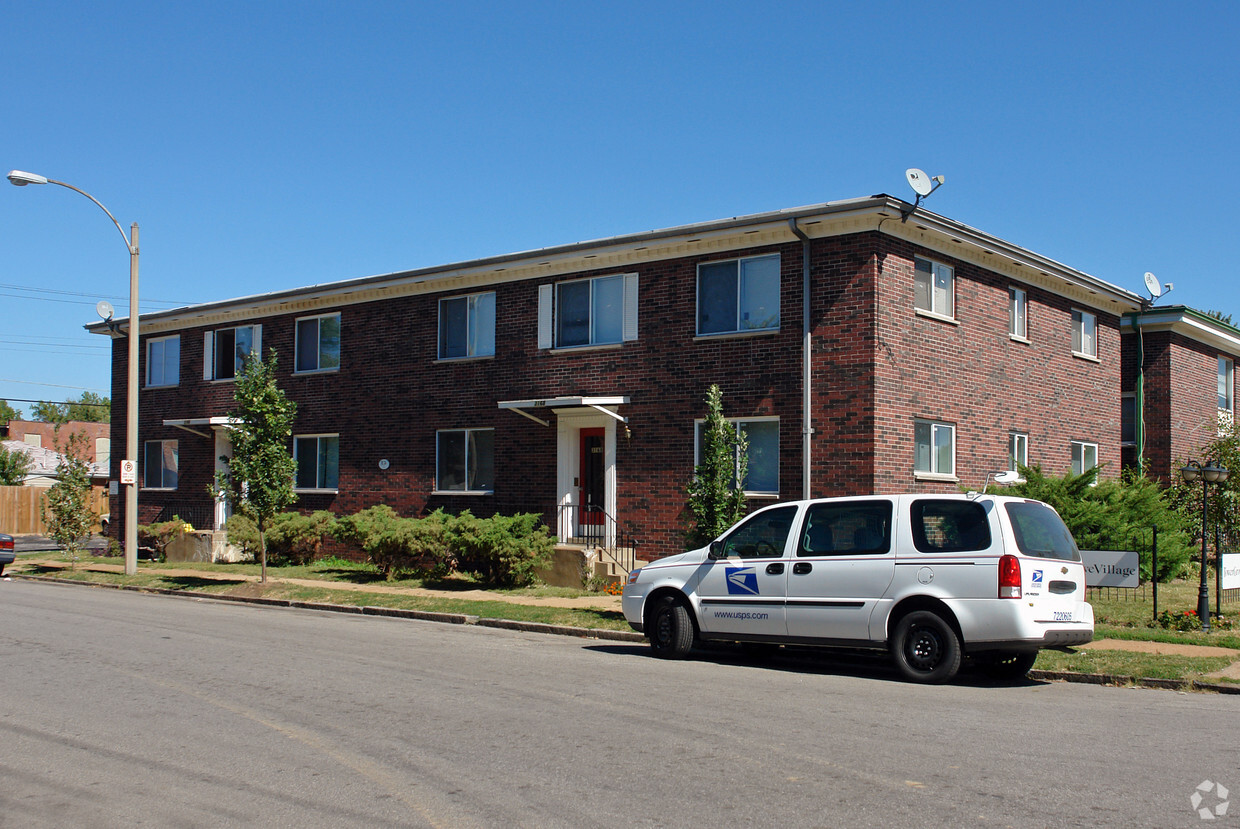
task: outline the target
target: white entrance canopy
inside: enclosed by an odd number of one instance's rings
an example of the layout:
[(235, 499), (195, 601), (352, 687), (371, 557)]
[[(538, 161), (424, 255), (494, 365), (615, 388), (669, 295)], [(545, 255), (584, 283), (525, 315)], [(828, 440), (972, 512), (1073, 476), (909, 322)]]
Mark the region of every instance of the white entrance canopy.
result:
[(203, 437), (209, 437), (212, 435), (193, 427), (207, 427), (213, 430), (217, 430), (240, 424), (238, 420), (228, 417), (213, 417), (209, 418), (175, 419), (164, 419), (163, 426), (178, 428)]
[(623, 423), (627, 423), (628, 419), (605, 407), (624, 405), (630, 402), (629, 396), (613, 396), (609, 397), (562, 397), (498, 402), (498, 408), (512, 410), (544, 426), (549, 426), (548, 422), (532, 414), (530, 410), (574, 408), (588, 407), (593, 408)]

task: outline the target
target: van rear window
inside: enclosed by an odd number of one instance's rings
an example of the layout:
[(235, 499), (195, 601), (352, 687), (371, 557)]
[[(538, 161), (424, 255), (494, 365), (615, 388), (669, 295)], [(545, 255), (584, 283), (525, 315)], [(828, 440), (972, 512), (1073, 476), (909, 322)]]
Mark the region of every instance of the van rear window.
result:
[(986, 512), (982, 506), (974, 502), (955, 500), (933, 500), (928, 499), (914, 501), (911, 511), (913, 540), (918, 551), (931, 553), (976, 551), (988, 549), (991, 545), (991, 534), (989, 522)]
[(1005, 507), (1012, 525), (1017, 545), (1022, 553), (1029, 556), (1074, 561), (1081, 561), (1081, 555), (1071, 534), (1057, 513), (1045, 504), (1034, 501), (1008, 502)]

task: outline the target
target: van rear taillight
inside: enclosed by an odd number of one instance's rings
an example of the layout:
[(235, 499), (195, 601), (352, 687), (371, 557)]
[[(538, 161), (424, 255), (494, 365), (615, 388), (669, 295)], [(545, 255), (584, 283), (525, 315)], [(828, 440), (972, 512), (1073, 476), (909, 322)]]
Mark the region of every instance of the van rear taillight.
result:
[(998, 597), (1020, 599), (1022, 595), (1020, 563), (1016, 556), (1008, 554), (1002, 556), (999, 561), (998, 574)]

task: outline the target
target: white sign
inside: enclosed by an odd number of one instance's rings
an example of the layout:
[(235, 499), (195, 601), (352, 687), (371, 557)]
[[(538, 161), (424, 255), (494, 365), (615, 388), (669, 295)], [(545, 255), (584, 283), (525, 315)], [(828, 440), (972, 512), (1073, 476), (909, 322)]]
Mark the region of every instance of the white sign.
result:
[(1240, 554), (1224, 554), (1221, 558), (1221, 575), (1220, 588), (1225, 590), (1240, 588)]
[(1134, 588), (1139, 587), (1139, 554), (1134, 551), (1105, 551), (1081, 550), (1085, 570), (1087, 587), (1111, 587)]
[(136, 484), (136, 462), (132, 460), (122, 460), (120, 467), (120, 480), (121, 484), (126, 485)]

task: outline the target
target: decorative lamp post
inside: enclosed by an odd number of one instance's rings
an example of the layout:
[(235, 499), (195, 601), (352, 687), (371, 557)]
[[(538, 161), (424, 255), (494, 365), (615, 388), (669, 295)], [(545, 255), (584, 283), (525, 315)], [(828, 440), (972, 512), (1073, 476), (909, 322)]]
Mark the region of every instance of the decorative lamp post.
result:
[(1197, 612), (1204, 632), (1210, 632), (1210, 615), (1207, 579), (1207, 539), (1208, 487), (1212, 483), (1217, 484), (1228, 480), (1229, 473), (1227, 469), (1208, 463), (1204, 467), (1194, 460), (1180, 470), (1183, 480), (1189, 484), (1201, 480), (1203, 487), (1202, 542), (1200, 566), (1201, 570)]
[(131, 231), (128, 237), (115, 218), (105, 206), (88, 193), (70, 184), (27, 172), (12, 170), (7, 177), (14, 186), (25, 186), (31, 184), (55, 184), (72, 190), (86, 197), (102, 209), (120, 232), (130, 256), (130, 286), (128, 332), (128, 372), (125, 465), (132, 476), (126, 485), (124, 568), (126, 575), (137, 574), (137, 530), (138, 502), (136, 473), (137, 467), (136, 460), (138, 448), (138, 373), (139, 313), (138, 309), (139, 263), (139, 228), (136, 222), (131, 225)]

